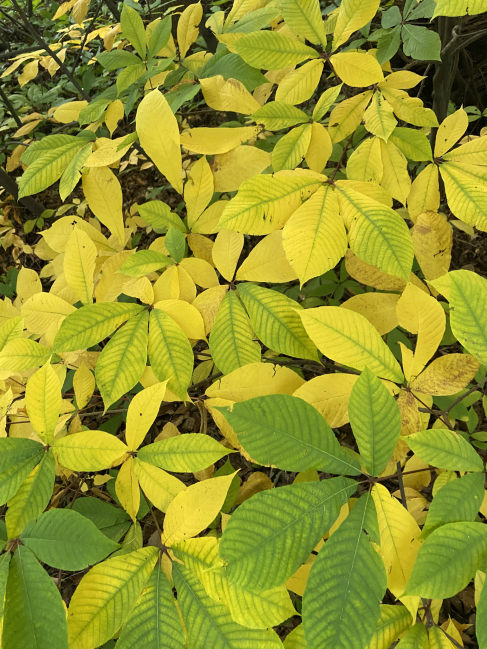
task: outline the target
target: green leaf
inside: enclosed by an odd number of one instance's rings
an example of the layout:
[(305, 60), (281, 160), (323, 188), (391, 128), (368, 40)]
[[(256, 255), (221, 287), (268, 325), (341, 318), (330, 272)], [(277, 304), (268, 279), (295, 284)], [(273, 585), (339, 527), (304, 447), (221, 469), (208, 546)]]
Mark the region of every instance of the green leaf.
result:
[(184, 235), (180, 230), (173, 227), (174, 226), (169, 226), (164, 243), (167, 250), (176, 263), (180, 263), (185, 256), (186, 252), (186, 241)]
[(267, 130), (278, 130), (306, 122), (310, 119), (305, 112), (294, 106), (285, 102), (271, 101), (260, 108), (252, 115), (252, 119), (258, 124), (262, 124)]
[(154, 250), (141, 250), (128, 257), (117, 272), (133, 277), (140, 277), (144, 276), (173, 264), (173, 260), (159, 252)]
[(9, 506), (5, 518), (9, 538), (12, 539), (19, 536), (29, 521), (40, 515), (48, 505), (52, 495), (55, 478), (55, 460), (51, 450), (47, 453), (45, 453), (41, 461), (32, 471), (13, 498), (9, 502)]
[(40, 515), (36, 521), (32, 521), (25, 529), (21, 536), (22, 542), (26, 547), (30, 548), (39, 559), (51, 567), (71, 571), (82, 570), (104, 559), (107, 555), (116, 550), (119, 546), (98, 530), (94, 523), (77, 512), (70, 509), (53, 509)]
[(258, 86), (268, 82), (260, 70), (247, 64), (238, 54), (229, 53), (211, 64), (213, 57), (199, 74), (199, 78), (207, 78), (219, 75), (223, 76), (227, 80), (231, 78), (238, 80), (244, 85), (249, 92), (253, 92)]
[(130, 317), (138, 314), (145, 309), (141, 306), (133, 303), (114, 303), (99, 303), (82, 307), (64, 319), (58, 332), (55, 337), (52, 349), (53, 353), (72, 351), (90, 348), (108, 336)]
[(397, 645), (396, 649), (429, 649), (429, 645), (428, 636), (424, 625), (419, 622), (412, 626), (406, 634)]
[(168, 16), (157, 23), (151, 34), (150, 34), (148, 47), (149, 47), (148, 57), (149, 59), (157, 55), (159, 51), (165, 47), (168, 42), (171, 35), (172, 17)]
[(95, 372), (97, 386), (103, 399), (105, 409), (109, 408), (112, 404), (129, 391), (138, 383), (146, 367), (147, 361), (148, 331), (149, 317), (148, 310), (143, 312), (129, 319), (112, 337), (102, 351), (98, 359)]
[(487, 281), (476, 273), (464, 270), (448, 273), (451, 283), (451, 289), (449, 298), (450, 306), (450, 322), (453, 334), (462, 345), (483, 364), (487, 366), (487, 330), (485, 326), (485, 315), (487, 307)]
[(341, 448), (333, 432), (318, 410), (299, 397), (282, 394), (275, 394), (255, 398), (234, 404), (232, 408), (227, 407), (217, 408), (224, 416), (238, 437), (238, 441), (255, 461), (264, 466), (274, 465), (280, 469), (299, 472), (313, 469), (339, 475), (359, 475), (361, 471), (358, 462), (350, 457), (346, 450)]
[(220, 556), (227, 565), (227, 575), (230, 582), (253, 591), (266, 590), (282, 585), (304, 562), (312, 550), (337, 518), (341, 508), (356, 488), (356, 483), (348, 479), (339, 477), (319, 482), (300, 483), (258, 493), (238, 507), (228, 522), (221, 539)]
[(464, 521), (474, 521), (482, 504), (484, 496), (484, 475), (480, 472), (465, 475), (459, 479), (455, 479), (443, 485), (435, 495), (429, 507), (427, 518), (422, 531), (421, 537), (426, 538), (429, 534), (442, 525), (449, 523)]
[(424, 27), (408, 24), (403, 25), (401, 34), (403, 42), (403, 50), (405, 55), (417, 60), (441, 60), (440, 54), (441, 50), (441, 42), (439, 34)]
[(401, 415), (398, 405), (383, 383), (366, 367), (363, 371), (353, 387), (350, 397), (348, 407), (350, 422), (364, 464), (370, 475), (379, 476), (385, 469), (394, 452), (396, 444), (401, 432)]
[(91, 154), (92, 152), (92, 145), (91, 143), (78, 151), (68, 164), (61, 177), (59, 187), (59, 192), (61, 200), (64, 202), (74, 189), (81, 177), (80, 171)]
[(325, 47), (327, 43), (322, 15), (319, 0), (282, 0), (280, 5), (282, 10), (284, 20), (294, 33), (305, 38), (314, 44), (321, 44)]
[(117, 79), (117, 90), (119, 95), (128, 88), (140, 78), (144, 73), (146, 69), (144, 63), (139, 64), (126, 67), (118, 74)]
[(214, 363), (223, 374), (228, 374), (245, 365), (250, 363), (261, 362), (261, 351), (259, 343), (255, 341), (249, 318), (234, 290), (229, 290), (225, 295), (212, 328), (209, 341), (209, 347)]
[(300, 625), (294, 628), (286, 637), (283, 644), (284, 649), (308, 649), (308, 645), (305, 638), (304, 629), (301, 623)]
[(138, 459), (171, 472), (184, 473), (200, 471), (232, 452), (214, 439), (208, 435), (193, 433), (170, 437), (145, 446), (138, 453)]
[(186, 233), (186, 228), (181, 218), (170, 210), (169, 206), (161, 201), (150, 201), (139, 206), (138, 209), (140, 215), (144, 220), (155, 228), (166, 231), (171, 226)]
[[(112, 557), (120, 556), (126, 554), (130, 553), (143, 547), (143, 536), (142, 529), (139, 522), (137, 521), (132, 525), (131, 525), (127, 533), (124, 538), (120, 549), (113, 554)], [(139, 515), (139, 512), (136, 514)]]
[(22, 153), (21, 158), (22, 163), (26, 165), (30, 165), (38, 158), (47, 152), (57, 149), (69, 144), (84, 146), (85, 143), (81, 142), (78, 137), (62, 134), (55, 134), (44, 137), (40, 140), (32, 142), (26, 150)]
[(296, 614), (287, 589), (284, 585), (269, 590), (258, 592), (250, 591), (228, 581), (225, 569), (219, 556), (219, 540), (213, 537), (205, 537), (185, 540), (171, 546), (177, 558), (183, 561), (185, 565), (198, 579), (202, 584), (206, 592), (212, 599), (225, 605), (228, 609), (233, 620), (242, 626), (257, 629), (265, 629), (276, 626)]
[(181, 623), (170, 584), (160, 566), (156, 565), (141, 596), (124, 625), (120, 638), (117, 643), (117, 649), (184, 649), (186, 645), (185, 635)]
[(410, 628), (412, 621), (411, 613), (405, 606), (391, 605), (380, 605), (380, 617), (370, 643), (367, 645), (367, 649), (381, 649), (385, 647), (389, 647), (399, 636)]
[(74, 156), (86, 145), (85, 140), (78, 138), (73, 138), (73, 140), (63, 146), (53, 149), (49, 149), (31, 163), (21, 177), (19, 183), (19, 198), (39, 193), (57, 181), (61, 176)]
[(0, 505), (3, 505), (13, 497), (34, 468), (42, 458), (44, 454), (44, 449), (42, 445), (31, 440), (20, 438), (2, 438), (0, 445)]
[(24, 328), (24, 316), (16, 316), (5, 321), (0, 327), (0, 351), (4, 348), (7, 343), (11, 341), (22, 337), (22, 333)]
[(416, 129), (400, 127), (396, 127), (388, 139), (409, 159), (415, 161), (431, 161), (433, 160), (430, 142), (424, 133)]
[(363, 530), (368, 528), (367, 517), (371, 518), (372, 524), (377, 524), (377, 518), (373, 501), (369, 493), (359, 499), (346, 519), (322, 547), (311, 569), (303, 599), (303, 624), (309, 649), (321, 649), (327, 647), (338, 649), (364, 649), (373, 636), (381, 612), (379, 604), (385, 593), (387, 582), (385, 567), (380, 556), (372, 545), (370, 538)]
[(78, 121), (80, 126), (91, 123), (92, 122), (96, 122), (101, 117), (107, 106), (111, 103), (112, 99), (101, 97), (90, 102), (81, 110), (78, 117)]
[(0, 555), (0, 624), (3, 620), (4, 613), (5, 595), (6, 591), (9, 568), (11, 556), (12, 556), (10, 552), (5, 552)]
[(86, 497), (82, 498), (77, 498), (71, 510), (76, 511), (93, 522), (98, 529), (106, 536), (113, 541), (118, 542), (122, 535), (127, 531), (130, 526), (130, 517), (124, 510), (116, 507), (97, 498), (91, 497)]
[(280, 640), (274, 631), (270, 629), (260, 630), (245, 628), (233, 621), (226, 607), (210, 598), (197, 578), (186, 568), (174, 562), (173, 567), (173, 577), (178, 596), (178, 603), (187, 630), (189, 647), (210, 647), (214, 649), (246, 649), (250, 647), (257, 647), (261, 649), (279, 649), (282, 645)]
[(252, 326), (259, 340), (271, 350), (297, 358), (318, 360), (316, 348), (307, 334), (296, 310), (299, 306), (295, 301), (278, 292), (249, 283), (240, 283), (237, 290), (249, 314)]
[(487, 526), (482, 523), (468, 522), (463, 522), (446, 524), (431, 533), (420, 548), (404, 595), (417, 595), (428, 599), (447, 598), (452, 597), (465, 588), (487, 556)]
[(125, 50), (113, 49), (115, 50), (102, 52), (96, 56), (96, 60), (107, 70), (111, 71), (132, 65), (140, 64), (141, 62), (140, 58), (134, 54)]
[(392, 59), (398, 50), (401, 42), (401, 28), (399, 26), (385, 34), (379, 39), (377, 47), (377, 60), (381, 66)]
[(312, 131), (312, 124), (303, 124), (291, 130), (279, 140), (274, 148), (272, 156), (272, 166), (274, 171), (291, 170), (298, 166), (302, 161), (308, 150), (311, 139)]
[(382, 12), (381, 20), (381, 24), (382, 28), (386, 29), (394, 27), (402, 23), (402, 18), (401, 13), (398, 7), (392, 5), (392, 7)]
[(250, 33), (255, 32), (270, 24), (274, 20), (280, 16), (281, 12), (279, 7), (267, 6), (256, 10), (251, 11), (245, 15), (236, 22), (232, 24), (226, 24), (224, 27), (224, 33)]
[(487, 588), (484, 584), (477, 606), (476, 613), (476, 635), (479, 646), (480, 649), (485, 649), (487, 646)]
[(68, 612), (69, 649), (93, 649), (102, 645), (118, 631), (129, 615), (149, 578), (158, 556), (158, 550), (154, 547), (146, 547), (126, 555), (109, 559), (91, 569), (82, 579), (71, 600)]
[(444, 429), (431, 429), (409, 435), (406, 442), (414, 453), (427, 463), (439, 468), (455, 471), (482, 471), (484, 467), (483, 461), (472, 446), (457, 432)]
[(135, 49), (141, 58), (141, 59), (145, 59), (146, 55), (146, 39), (144, 25), (138, 11), (124, 4), (122, 9), (120, 21), (123, 37), (126, 38)]
[(289, 38), (276, 32), (266, 31), (262, 31), (248, 34), (236, 41), (234, 46), (238, 54), (250, 65), (257, 68), (263, 68), (267, 70), (279, 70), (288, 66), (296, 65), (310, 58), (318, 58), (318, 52), (302, 43), (298, 40)]
[(177, 323), (161, 309), (153, 309), (150, 315), (149, 338), (148, 352), (151, 366), (157, 378), (161, 381), (168, 380), (168, 388), (184, 401), (187, 389), (190, 383), (193, 369), (194, 361), (193, 351), (187, 337)]
[(2, 646), (9, 647), (25, 647), (31, 649), (68, 649), (68, 643), (66, 615), (61, 596), (54, 582), (28, 548), (19, 546), (12, 558), (8, 576), (2, 642)]
[(28, 338), (18, 338), (8, 342), (0, 353), (0, 368), (14, 372), (22, 372), (45, 364), (49, 359), (52, 352), (42, 345)]

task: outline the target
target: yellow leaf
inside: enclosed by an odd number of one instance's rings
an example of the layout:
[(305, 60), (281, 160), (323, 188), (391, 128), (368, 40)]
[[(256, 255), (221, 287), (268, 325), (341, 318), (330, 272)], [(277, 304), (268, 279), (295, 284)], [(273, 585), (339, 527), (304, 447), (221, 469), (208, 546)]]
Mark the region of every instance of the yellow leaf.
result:
[(345, 42), (352, 33), (365, 26), (375, 15), (380, 4), (380, 0), (344, 0), (340, 7), (333, 40), (332, 51), (336, 50), (338, 46)]
[(268, 235), (258, 243), (250, 252), (239, 268), (236, 275), (236, 279), (240, 281), (244, 280), (248, 281), (280, 283), (288, 282), (297, 279), (296, 273), (291, 266), (286, 256), (283, 245), (283, 231), (279, 230)]
[(127, 138), (121, 137), (113, 140), (106, 138), (98, 138), (95, 142), (94, 151), (87, 159), (84, 165), (86, 167), (102, 167), (112, 165), (120, 160), (131, 147), (133, 145), (129, 144), (118, 150), (119, 145)]
[(133, 458), (129, 457), (122, 465), (120, 469), (116, 480), (115, 487), (116, 494), (122, 506), (135, 523), (140, 503), (140, 490), (138, 480), (135, 474), (133, 464)]
[(198, 234), (189, 233), (187, 237), (187, 243), (196, 258), (204, 260), (214, 267), (215, 265), (212, 257), (212, 253), (214, 246), (214, 241), (202, 235)]
[(32, 426), (39, 437), (49, 444), (52, 442), (61, 407), (62, 398), (61, 393), (61, 387), (58, 378), (49, 361), (44, 366), (39, 369), (28, 381), (25, 394), (25, 402), (28, 415)]
[(369, 102), (373, 95), (373, 91), (370, 90), (356, 95), (339, 103), (332, 111), (330, 115), (328, 130), (333, 144), (340, 142), (353, 133), (363, 120), (363, 116)]
[(377, 330), (381, 336), (385, 335), (397, 327), (399, 323), (396, 312), (397, 303), (401, 296), (394, 294), (371, 292), (354, 296), (341, 304), (340, 307), (351, 310), (364, 316)]
[(371, 103), (364, 114), (364, 123), (367, 130), (374, 135), (380, 138), (386, 142), (393, 131), (397, 124), (397, 120), (394, 118), (392, 106), (387, 102), (379, 92), (376, 92), (373, 97)]
[(418, 215), (425, 212), (437, 212), (440, 205), (440, 197), (438, 171), (438, 167), (434, 164), (430, 164), (417, 176), (412, 184), (410, 194), (409, 193), (407, 204), (410, 217), (414, 222)]
[(153, 286), (154, 296), (154, 302), (173, 299), (186, 301), (192, 303), (196, 296), (196, 286), (192, 279), (186, 270), (180, 266), (172, 265), (167, 268)]
[(180, 493), (186, 489), (186, 485), (180, 480), (174, 476), (159, 468), (135, 458), (133, 464), (134, 471), (139, 481), (140, 487), (143, 492), (156, 508), (165, 513), (172, 500)]
[(198, 27), (203, 15), (203, 9), (201, 4), (199, 1), (198, 3), (187, 6), (179, 18), (177, 26), (177, 39), (179, 47), (180, 58), (184, 58), (191, 44), (196, 41), (199, 33)]
[(27, 63), (22, 72), (18, 77), (18, 81), (21, 88), (28, 83), (28, 82), (36, 77), (38, 72), (38, 66), (39, 62), (37, 59)]
[(296, 127), (290, 131), (279, 140), (274, 148), (272, 155), (272, 164), (274, 171), (287, 170), (292, 170), (301, 163), (305, 156), (310, 144), (312, 131), (311, 124), (305, 124)]
[(395, 113), (398, 118), (413, 125), (417, 126), (434, 127), (438, 125), (437, 119), (435, 113), (430, 109), (424, 107), (422, 101), (417, 98), (409, 96), (405, 91), (383, 86), (381, 89), (382, 94), (393, 108)]
[(234, 111), (246, 115), (250, 115), (260, 108), (260, 105), (241, 82), (232, 78), (226, 80), (221, 74), (204, 79), (200, 79), (203, 94), (206, 104), (210, 107), (220, 111)]
[(456, 226), (465, 231), (469, 232), (468, 224), (483, 231), (487, 231), (487, 183), (487, 170), (485, 166), (450, 161), (441, 165), (441, 176), (444, 184), (449, 207), (451, 211), (461, 221), (453, 222)]
[(391, 74), (389, 74), (379, 85), (379, 89), (384, 87), (405, 90), (415, 87), (425, 77), (409, 71), (407, 70), (400, 70)]
[(318, 173), (321, 173), (330, 157), (333, 147), (328, 131), (323, 125), (317, 122), (313, 122), (311, 125), (311, 137), (308, 149), (305, 155), (305, 159), (310, 169)]
[(115, 301), (122, 291), (123, 285), (131, 278), (123, 274), (117, 272), (128, 257), (135, 253), (135, 250), (127, 250), (114, 255), (108, 258), (103, 264), (101, 268), (102, 276), (95, 289), (95, 297), (97, 302), (110, 302)]
[(285, 22), (291, 28), (294, 33), (305, 38), (315, 44), (322, 44), (326, 45), (326, 35), (324, 31), (323, 22), (320, 6), (318, 0), (283, 0), (280, 5)]
[(392, 497), (383, 485), (377, 484), (372, 488), (372, 494), (377, 512), (380, 535), (380, 552), (386, 568), (388, 588), (396, 597), (400, 597), (404, 591), (412, 571), (421, 542), (416, 539), (420, 534), (420, 529), (413, 517), (396, 499)]
[(217, 226), (223, 212), (229, 201), (225, 200), (221, 200), (214, 203), (204, 211), (198, 219), (194, 223), (191, 229), (193, 233), (207, 234), (211, 234), (218, 230)]
[(451, 226), (445, 217), (435, 212), (427, 212), (417, 215), (415, 224), (412, 230), (412, 237), (414, 246), (415, 256), (427, 280), (434, 280), (445, 274), (449, 269), (451, 261), (451, 256), (453, 235)]
[(380, 139), (375, 137), (364, 140), (353, 152), (348, 160), (347, 169), (347, 179), (365, 182), (373, 182), (380, 183), (384, 172), (381, 153)]
[(95, 379), (94, 375), (90, 370), (85, 362), (83, 361), (75, 372), (73, 379), (73, 385), (76, 398), (76, 404), (79, 409), (83, 409), (89, 402), (93, 394), (95, 387)]
[(217, 269), (225, 279), (230, 282), (233, 280), (238, 260), (242, 251), (244, 243), (244, 235), (240, 233), (227, 230), (221, 230), (216, 237), (212, 252), (213, 261)]
[(111, 135), (117, 129), (118, 123), (124, 116), (124, 104), (118, 99), (111, 102), (108, 106), (105, 115), (105, 123)]
[(247, 500), (257, 493), (266, 490), (271, 489), (275, 486), (268, 476), (268, 475), (259, 471), (254, 471), (249, 477), (241, 486), (234, 504), (236, 506)]
[(436, 351), (445, 331), (446, 315), (439, 302), (411, 284), (408, 284), (397, 305), (397, 313), (399, 325), (408, 331), (418, 336), (414, 355), (414, 360), (410, 377), (414, 378), (419, 375)]
[(320, 412), (327, 422), (332, 428), (338, 428), (349, 422), (348, 409), (349, 396), (359, 376), (350, 374), (332, 373), (316, 377), (305, 383), (292, 394), (306, 401), (312, 405)]
[(123, 284), (122, 291), (124, 294), (138, 299), (143, 303), (151, 305), (154, 303), (154, 294), (152, 285), (148, 278), (144, 276), (145, 277), (132, 278)]
[(461, 108), (456, 111), (444, 119), (437, 131), (434, 150), (434, 157), (439, 158), (449, 151), (460, 139), (468, 128), (468, 116), (464, 109)]
[(180, 270), (184, 270), (194, 282), (197, 285), (203, 288), (212, 288), (219, 285), (218, 278), (214, 269), (209, 263), (202, 259), (194, 257), (183, 259), (180, 264)]
[(219, 309), (224, 297), (228, 290), (228, 285), (221, 285), (206, 290), (199, 294), (194, 301), (193, 304), (201, 314), (204, 322), (205, 330), (205, 334), (208, 335), (212, 328)]
[(73, 7), (72, 16), (78, 25), (82, 26), (84, 20), (88, 11), (90, 3), (90, 0), (77, 0)]
[(134, 451), (140, 446), (158, 414), (161, 403), (165, 396), (167, 380), (156, 384), (137, 393), (130, 403), (127, 414), (126, 431), (125, 436), (129, 450)]
[[(150, 159), (167, 179), (177, 192), (182, 194), (183, 188), (181, 171), (182, 167), (178, 124), (176, 118), (164, 96), (159, 90), (155, 89), (145, 95), (138, 107), (136, 118), (136, 128), (141, 145)], [(186, 10), (198, 5), (191, 5)]]
[(192, 340), (205, 339), (205, 332), (203, 319), (196, 307), (183, 300), (164, 300), (156, 303), (153, 307), (163, 311), (169, 315), (181, 328), (187, 337)]
[(346, 52), (331, 56), (330, 61), (333, 66), (338, 77), (346, 84), (353, 87), (364, 87), (378, 83), (384, 79), (383, 73), (380, 64), (371, 56), (364, 53), (352, 52)]
[(203, 212), (212, 198), (214, 189), (213, 176), (209, 165), (204, 155), (191, 167), (184, 190), (184, 197), (186, 204), (188, 219), (188, 227), (191, 228)]
[(52, 326), (58, 327), (64, 318), (75, 311), (75, 308), (66, 301), (50, 293), (37, 293), (25, 301), (21, 308), (22, 315), (25, 315), (25, 326), (31, 333), (42, 335)]
[(253, 363), (244, 366), (217, 380), (207, 389), (205, 394), (209, 397), (239, 402), (259, 396), (264, 396), (268, 394), (293, 394), (298, 388), (304, 384), (304, 379), (288, 368), (270, 363)]
[(194, 153), (209, 154), (209, 155), (226, 153), (254, 137), (262, 130), (261, 125), (251, 127), (233, 128), (199, 128), (191, 129), (181, 134), (181, 145), (188, 150)]
[(123, 246), (125, 242), (125, 237), (122, 207), (123, 200), (121, 187), (118, 180), (111, 170), (107, 167), (96, 167), (90, 169), (89, 173), (83, 174), (82, 179), (83, 190), (89, 206), (93, 213), (99, 220), (104, 225), (114, 234)]
[(214, 179), (214, 191), (219, 192), (227, 192), (239, 190), (241, 183), (255, 175), (259, 174), (271, 165), (271, 155), (267, 152), (252, 146), (239, 146), (226, 153), (215, 155), (211, 167)]
[(406, 158), (393, 142), (389, 141), (388, 142), (380, 141), (380, 149), (383, 168), (383, 174), (380, 183), (388, 192), (393, 198), (399, 201), (405, 206), (411, 189), (411, 182), (408, 170), (408, 164)]
[(73, 101), (63, 104), (56, 109), (53, 114), (54, 119), (61, 123), (66, 124), (78, 120), (79, 114), (81, 111), (88, 103), (85, 99), (81, 101)]
[(323, 61), (319, 59), (310, 61), (286, 75), (279, 85), (275, 96), (275, 100), (294, 105), (302, 103), (310, 98), (315, 90), (320, 80), (323, 69)]
[(68, 284), (78, 297), (83, 304), (92, 304), (93, 300), (95, 261), (97, 253), (96, 247), (87, 234), (83, 231), (75, 227), (72, 232), (68, 241), (64, 261), (64, 274)]
[(59, 463), (74, 471), (99, 471), (120, 464), (125, 458), (125, 454), (129, 451), (128, 447), (115, 436), (105, 432), (88, 430), (55, 440), (53, 446), (54, 453)]
[(479, 362), (475, 357), (468, 354), (461, 354), (455, 353), (441, 356), (433, 361), (411, 384), (411, 388), (417, 392), (438, 396), (444, 396), (456, 394), (466, 387), (470, 381), (472, 381), (480, 366)]
[(177, 495), (168, 507), (164, 521), (164, 543), (169, 546), (179, 541), (194, 537), (206, 528), (216, 517), (224, 503), (228, 490), (233, 479), (236, 474), (234, 473), (227, 476), (217, 477), (192, 485)]
[(36, 271), (22, 266), (17, 277), (17, 282), (16, 289), (17, 295), (21, 302), (25, 302), (34, 295), (38, 294), (42, 292), (42, 285), (39, 276)]
[(347, 239), (344, 225), (339, 213), (337, 200), (334, 192), (330, 186), (320, 187), (313, 196), (296, 210), (285, 225), (283, 231), (283, 245), (288, 261), (299, 277), (301, 285), (313, 277), (317, 277), (334, 268), (346, 251), (347, 247)]

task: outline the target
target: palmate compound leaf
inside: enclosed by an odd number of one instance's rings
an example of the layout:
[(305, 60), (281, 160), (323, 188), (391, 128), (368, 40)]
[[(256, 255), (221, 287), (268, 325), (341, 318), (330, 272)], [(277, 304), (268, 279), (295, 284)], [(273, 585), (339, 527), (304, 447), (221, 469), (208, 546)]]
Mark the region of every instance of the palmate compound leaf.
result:
[(420, 549), (405, 594), (435, 599), (452, 597), (465, 588), (487, 556), (487, 526), (481, 523), (463, 521), (459, 523), (451, 523), (441, 526), (430, 534)]
[(309, 336), (323, 354), (336, 362), (361, 370), (366, 367), (378, 376), (401, 384), (404, 379), (401, 368), (373, 325), (364, 316), (349, 310), (331, 306), (314, 308), (305, 310), (296, 310)]
[(228, 374), (245, 365), (251, 363), (260, 362), (261, 356), (260, 344), (255, 340), (249, 318), (235, 292), (231, 290), (226, 293), (220, 307), (211, 331), (209, 342), (210, 351), (215, 364), (224, 374)]
[(231, 517), (223, 533), (220, 546), (220, 555), (227, 567), (227, 575), (229, 582), (253, 591), (267, 590), (281, 585), (302, 565), (318, 542), (337, 518), (341, 508), (355, 489), (355, 481), (340, 477), (319, 482), (299, 483), (267, 491), (260, 492), (241, 505)]
[(348, 516), (321, 549), (311, 569), (303, 599), (303, 623), (309, 649), (324, 649), (330, 647), (338, 649), (364, 649), (373, 636), (380, 613), (380, 602), (384, 596), (387, 584), (385, 567), (364, 529), (375, 539), (376, 535), (377, 519), (374, 504), (370, 494), (365, 494), (356, 504)]
[(138, 459), (171, 472), (183, 473), (200, 471), (232, 452), (214, 439), (208, 435), (195, 434), (190, 433), (164, 439), (145, 446), (138, 453)]
[(77, 512), (70, 509), (54, 509), (40, 515), (36, 520), (31, 520), (21, 535), (22, 543), (31, 550), (44, 563), (52, 567), (70, 571), (82, 570), (106, 558), (107, 555), (116, 550), (119, 546), (98, 530), (94, 523)]
[(97, 361), (95, 373), (96, 381), (106, 409), (122, 396), (130, 391), (138, 382), (147, 364), (147, 355), (149, 314), (147, 310), (129, 319), (111, 338), (102, 351)]
[(160, 309), (153, 309), (150, 315), (148, 352), (151, 366), (155, 374), (160, 381), (167, 381), (168, 388), (184, 401), (186, 392), (191, 380), (194, 362), (193, 351), (188, 339), (178, 324), (170, 316)]
[(233, 621), (227, 608), (214, 600), (207, 595), (203, 586), (195, 576), (186, 568), (178, 563), (173, 562), (173, 577), (178, 596), (178, 603), (188, 634), (188, 648), (193, 649), (200, 647), (207, 646), (213, 649), (247, 649), (247, 647), (259, 647), (259, 649), (278, 649), (283, 646), (276, 633), (271, 629), (250, 629), (242, 626)]
[(68, 612), (68, 629), (70, 649), (94, 649), (102, 645), (118, 631), (132, 609), (149, 578), (158, 556), (158, 550), (154, 547), (145, 547), (128, 554), (107, 560), (91, 569), (82, 579), (71, 600)]
[(341, 215), (349, 231), (348, 235), (350, 247), (357, 256), (367, 263), (375, 266), (384, 272), (408, 280), (411, 271), (414, 255), (412, 240), (406, 223), (394, 210), (359, 192), (348, 186), (346, 181), (339, 181), (337, 195)]
[(348, 406), (348, 410), (351, 426), (358, 445), (362, 460), (368, 472), (374, 476), (380, 475), (387, 465), (392, 456), (401, 431), (401, 413), (395, 400), (381, 381), (366, 367), (352, 389)]
[(299, 472), (314, 469), (340, 475), (360, 475), (360, 467), (357, 461), (341, 448), (333, 432), (322, 416), (314, 407), (298, 397), (280, 394), (259, 397), (235, 404), (231, 408), (218, 408), (238, 436), (238, 441), (254, 460), (264, 466), (274, 465), (280, 469)]
[(15, 552), (12, 558), (8, 576), (3, 626), (2, 645), (6, 647), (28, 647), (34, 649), (68, 649), (68, 637), (66, 619), (66, 615), (61, 596), (53, 580), (41, 566), (31, 551), (21, 545)]
[(120, 638), (117, 642), (118, 649), (185, 649), (185, 636), (170, 584), (158, 563), (154, 568), (141, 596), (124, 625)]
[(429, 429), (407, 436), (406, 442), (414, 453), (427, 463), (439, 468), (454, 471), (482, 471), (484, 467), (482, 459), (475, 450), (459, 433), (445, 429)]
[(0, 504), (4, 504), (12, 498), (17, 492), (26, 478), (42, 459), (44, 454), (44, 449), (42, 444), (29, 439), (6, 437), (0, 440)]
[(449, 523), (464, 521), (474, 521), (482, 504), (484, 496), (484, 475), (480, 472), (466, 474), (458, 479), (453, 480), (443, 485), (435, 495), (429, 507), (426, 521), (423, 527), (421, 537), (425, 538), (440, 526)]
[(298, 358), (318, 360), (316, 348), (307, 333), (299, 317), (299, 305), (293, 300), (278, 292), (249, 283), (241, 283), (238, 287), (238, 293), (249, 314), (252, 327), (260, 341), (274, 351)]
[(8, 509), (5, 517), (5, 521), (9, 538), (15, 538), (20, 535), (27, 523), (42, 513), (49, 503), (52, 495), (55, 478), (55, 462), (52, 450), (49, 450), (42, 458), (40, 462), (31, 472), (14, 497), (10, 499)]
[(219, 540), (213, 537), (206, 537), (182, 541), (172, 547), (173, 552), (198, 579), (202, 584), (206, 592), (212, 599), (225, 605), (228, 609), (233, 620), (243, 626), (255, 629), (266, 629), (276, 626), (297, 613), (291, 602), (287, 588), (283, 585), (270, 590), (256, 592), (248, 590), (228, 581), (225, 569), (219, 555)]
[(126, 445), (115, 436), (105, 432), (96, 430), (87, 430), (74, 435), (70, 435), (55, 440), (52, 446), (54, 454), (59, 463), (74, 471), (98, 471), (109, 468), (121, 463), (129, 449)]
[(54, 341), (52, 349), (52, 353), (75, 351), (88, 348), (96, 344), (108, 336), (118, 327), (132, 316), (137, 315), (143, 310), (142, 306), (132, 303), (122, 303), (113, 302), (109, 303), (99, 303), (82, 307), (64, 319)]

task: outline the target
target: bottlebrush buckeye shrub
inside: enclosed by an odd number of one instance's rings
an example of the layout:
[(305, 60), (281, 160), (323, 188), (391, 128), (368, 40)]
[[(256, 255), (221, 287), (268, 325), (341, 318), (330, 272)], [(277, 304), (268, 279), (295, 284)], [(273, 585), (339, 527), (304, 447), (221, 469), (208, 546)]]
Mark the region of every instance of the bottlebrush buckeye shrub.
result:
[[(392, 72), (382, 49), (361, 49), (360, 31), (380, 12), (378, 0), (344, 0), (323, 19), (317, 0), (235, 1), (230, 11), (213, 13), (205, 25), (220, 42), (215, 54), (196, 46), (203, 11), (200, 3), (188, 6), (179, 17), (176, 49), (168, 19), (145, 25), (135, 8), (124, 5), (120, 26), (126, 47), (100, 53), (98, 60), (107, 71), (121, 70), (112, 86), (89, 104), (77, 104), (78, 135), (54, 134), (32, 143), (24, 154), (19, 196), (34, 195), (58, 181), (63, 202), (80, 182), (92, 217), (60, 216), (43, 233), (34, 253), (45, 262), (40, 273), (22, 267), (15, 300), (1, 302), (0, 375), (1, 384), (0, 495), (6, 508), (0, 564), (4, 648), (92, 649), (116, 645), (117, 649), (247, 648), (272, 649), (284, 646), (288, 649), (386, 649), (400, 637), (400, 649), (462, 646), (460, 622), (438, 623), (442, 604), (475, 581), (477, 642), (487, 648), (487, 539), (484, 458), (487, 439), (478, 407), (487, 378), (487, 282), (472, 270), (451, 270), (452, 230), (446, 215), (487, 232), (487, 137), (465, 137), (469, 116), (461, 107), (442, 121), (413, 94), (423, 78), (407, 69)], [(173, 211), (165, 201), (149, 200), (127, 215), (116, 168), (128, 150), (146, 157), (184, 200)], [(195, 128), (176, 115), (181, 103), (201, 92), (209, 109), (244, 116), (221, 126)], [(115, 112), (138, 103), (133, 132), (110, 138), (92, 136), (104, 120), (116, 128)], [(199, 424), (183, 434), (169, 422), (158, 435), (155, 428), (165, 412), (182, 412), (191, 401), (198, 406)], [(484, 4), (421, 0), (425, 17), (485, 11)], [(66, 612), (59, 586), (67, 574), (75, 585), (65, 596)], [(135, 230), (162, 233), (147, 247)], [(104, 423), (95, 424), (105, 412), (117, 415)]]

